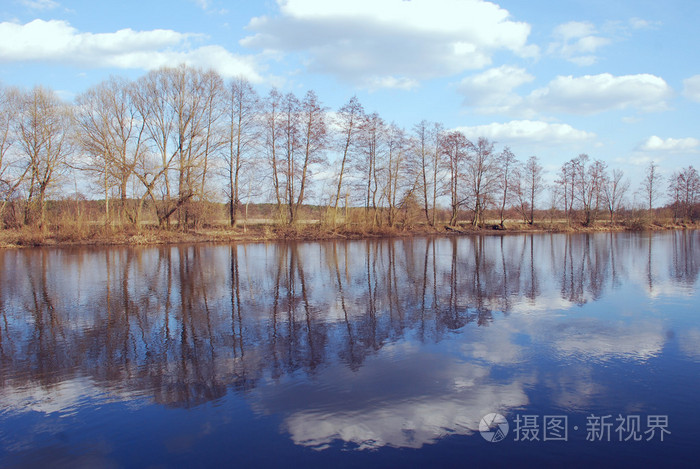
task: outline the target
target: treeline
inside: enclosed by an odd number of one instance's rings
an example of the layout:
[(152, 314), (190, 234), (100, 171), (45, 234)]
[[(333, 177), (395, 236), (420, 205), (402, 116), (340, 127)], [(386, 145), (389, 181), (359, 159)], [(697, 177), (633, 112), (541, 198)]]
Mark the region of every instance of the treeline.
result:
[[(243, 78), (224, 81), (216, 72), (183, 66), (152, 71), (134, 81), (114, 76), (78, 95), (72, 105), (61, 101), (55, 92), (39, 86), (29, 91), (0, 86), (0, 219), (3, 227), (37, 227), (45, 231), (61, 221), (47, 219), (47, 203), (59, 204), (73, 191), (72, 201), (78, 203), (87, 180), (91, 192), (82, 198), (103, 200), (101, 216), (86, 221), (137, 227), (150, 218), (162, 228), (176, 226), (183, 229), (222, 222), (214, 204), (226, 200), (226, 223), (235, 226), (245, 206), (251, 202), (272, 204), (267, 217), (273, 223), (294, 225), (301, 221), (303, 208), (312, 202), (323, 207), (318, 221), (334, 226), (352, 222), (369, 228), (403, 226), (409, 221), (430, 226), (468, 224), (482, 227), (488, 220), (502, 226), (513, 217), (530, 225), (544, 209), (569, 223), (591, 225), (604, 216), (612, 225), (623, 208), (630, 208), (630, 184), (620, 169), (608, 169), (606, 163), (582, 154), (562, 166), (552, 187), (545, 186), (543, 167), (535, 155), (521, 161), (506, 147), (499, 150), (487, 137), (470, 140), (461, 132), (445, 129), (441, 124), (424, 121), (407, 130), (384, 120), (376, 113), (368, 113), (355, 96), (334, 113), (323, 105), (313, 90), (301, 97), (273, 89), (263, 97)], [(699, 214), (700, 178), (691, 165), (664, 181), (655, 163), (650, 164), (638, 193), (650, 215), (664, 193), (669, 196), (674, 219), (694, 221)], [(74, 219), (89, 216), (77, 209), (58, 211)]]

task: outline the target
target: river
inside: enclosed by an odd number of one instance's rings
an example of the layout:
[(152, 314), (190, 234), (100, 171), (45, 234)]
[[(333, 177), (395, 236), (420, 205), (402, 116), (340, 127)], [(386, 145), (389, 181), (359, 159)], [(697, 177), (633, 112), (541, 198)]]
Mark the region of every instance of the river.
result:
[(567, 461), (568, 466), (649, 465), (694, 466), (700, 430), (700, 293), (700, 234), (697, 230), (648, 233), (549, 234), (224, 245), (211, 244), (141, 247), (0, 250), (0, 467), (164, 467), (239, 466), (369, 467), (552, 464)]

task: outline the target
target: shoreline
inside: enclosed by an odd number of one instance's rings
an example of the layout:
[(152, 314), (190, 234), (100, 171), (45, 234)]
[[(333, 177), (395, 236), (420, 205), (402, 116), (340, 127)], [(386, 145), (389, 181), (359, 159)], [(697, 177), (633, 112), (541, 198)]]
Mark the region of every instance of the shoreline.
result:
[(604, 224), (590, 226), (541, 224), (529, 225), (514, 223), (504, 229), (494, 225), (479, 228), (467, 227), (452, 228), (444, 225), (434, 228), (427, 226), (404, 229), (384, 227), (372, 229), (349, 229), (345, 227), (334, 228), (317, 225), (309, 225), (294, 227), (279, 225), (254, 225), (246, 229), (225, 227), (207, 227), (182, 231), (176, 229), (144, 228), (137, 230), (132, 227), (124, 228), (95, 227), (91, 230), (76, 231), (69, 229), (46, 233), (34, 230), (22, 229), (10, 229), (0, 230), (0, 249), (19, 249), (37, 247), (138, 246), (173, 245), (187, 243), (252, 243), (257, 242), (355, 240), (389, 238), (407, 238), (425, 236), (439, 236), (444, 237), (478, 235), (507, 235), (557, 233), (571, 233), (632, 232), (682, 230), (692, 230), (700, 228), (698, 224), (674, 224), (657, 222), (633, 227), (621, 224), (614, 225)]

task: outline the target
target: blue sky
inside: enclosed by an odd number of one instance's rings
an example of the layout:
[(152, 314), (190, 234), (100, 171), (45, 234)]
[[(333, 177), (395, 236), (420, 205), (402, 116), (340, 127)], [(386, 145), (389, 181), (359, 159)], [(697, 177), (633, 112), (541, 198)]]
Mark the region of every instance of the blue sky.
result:
[(636, 185), (649, 161), (656, 160), (665, 174), (698, 161), (700, 138), (697, 118), (700, 107), (700, 55), (696, 31), (700, 10), (696, 1), (525, 0), (355, 0), (348, 2), (309, 0), (226, 1), (220, 0), (146, 0), (138, 1), (4, 0), (0, 10), (0, 82), (27, 87), (41, 84), (56, 90), (66, 101), (112, 74), (136, 78), (152, 68), (181, 63), (214, 68), (226, 77), (246, 75), (263, 95), (273, 86), (301, 94), (312, 88), (329, 108), (336, 109), (356, 94), (366, 109), (409, 129), (422, 119), (441, 122), (449, 129), (460, 128), (470, 137), (485, 136), (510, 147), (520, 159), (537, 154), (552, 175), (561, 164), (583, 152), (606, 161), (611, 168), (621, 167)]

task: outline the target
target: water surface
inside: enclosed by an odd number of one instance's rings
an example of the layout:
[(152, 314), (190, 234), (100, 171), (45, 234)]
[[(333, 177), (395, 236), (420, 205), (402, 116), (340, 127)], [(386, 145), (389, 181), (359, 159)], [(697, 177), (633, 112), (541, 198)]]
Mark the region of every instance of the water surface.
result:
[[(700, 297), (698, 290), (700, 235), (696, 231), (648, 234), (556, 234), (329, 242), (122, 248), (9, 250), (0, 252), (0, 467), (290, 466), (500, 465), (563, 462), (572, 465), (694, 464), (700, 414)], [(488, 442), (479, 431), (483, 416), (502, 414), (510, 425), (502, 442)], [(564, 419), (566, 435), (547, 425)]]

